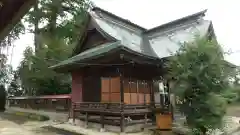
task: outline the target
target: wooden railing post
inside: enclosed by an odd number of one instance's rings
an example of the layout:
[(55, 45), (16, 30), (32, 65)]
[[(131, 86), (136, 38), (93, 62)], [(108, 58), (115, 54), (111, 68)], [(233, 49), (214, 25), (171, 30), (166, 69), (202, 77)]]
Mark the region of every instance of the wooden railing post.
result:
[(121, 111), (120, 127), (121, 132), (124, 132), (125, 126), (124, 119), (125, 121), (124, 116), (124, 104), (122, 101), (120, 105), (121, 109), (120, 111)]
[(104, 128), (104, 116), (102, 112), (100, 115), (101, 118), (100, 119), (101, 127), (100, 132), (104, 132), (105, 131)]
[(147, 117), (147, 113), (145, 113), (144, 118), (144, 125), (143, 130), (147, 125), (147, 119), (148, 121)]
[(73, 123), (75, 126), (75, 111), (76, 105), (77, 104), (73, 103), (72, 113), (73, 119)]
[(68, 101), (68, 108), (67, 106), (68, 110), (68, 119), (72, 118), (71, 117), (71, 113), (72, 109), (71, 100), (70, 99), (66, 100)]
[(87, 112), (86, 111), (85, 118), (85, 128), (89, 127), (88, 126), (88, 120), (89, 116)]

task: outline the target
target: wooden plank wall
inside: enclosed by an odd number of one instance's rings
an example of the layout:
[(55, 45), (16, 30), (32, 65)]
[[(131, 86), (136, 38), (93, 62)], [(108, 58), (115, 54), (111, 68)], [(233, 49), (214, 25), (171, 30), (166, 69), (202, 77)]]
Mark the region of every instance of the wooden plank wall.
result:
[[(139, 104), (150, 103), (150, 89), (149, 84), (145, 83), (147, 82), (136, 80), (131, 80), (127, 78), (125, 78), (124, 81), (124, 103), (129, 104)], [(120, 77), (109, 77), (105, 78), (105, 77), (101, 79), (102, 86), (101, 89), (101, 102), (120, 102), (121, 97), (120, 96)]]
[(139, 104), (150, 103), (150, 89), (149, 84), (146, 83), (146, 82), (138, 80), (134, 80), (126, 79), (125, 77), (124, 84), (124, 102), (127, 104)]
[(101, 102), (120, 102), (120, 77), (111, 77), (105, 78), (105, 77), (101, 79), (102, 85), (101, 84), (102, 88), (100, 89), (102, 89), (101, 98)]

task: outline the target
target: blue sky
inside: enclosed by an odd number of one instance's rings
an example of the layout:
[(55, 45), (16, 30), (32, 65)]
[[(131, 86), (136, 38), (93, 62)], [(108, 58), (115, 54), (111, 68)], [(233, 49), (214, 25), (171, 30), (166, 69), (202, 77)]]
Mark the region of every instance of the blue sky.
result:
[[(104, 0), (92, 0), (96, 5), (115, 14), (131, 21), (143, 27), (147, 28), (151, 28), (181, 17), (200, 11), (204, 9), (208, 9), (205, 19), (212, 20), (216, 35), (220, 44), (222, 45), (225, 51), (232, 50), (232, 54), (226, 57), (227, 60), (235, 64), (240, 65), (240, 60), (237, 59), (240, 58), (240, 46), (238, 42), (238, 37), (240, 29), (240, 9), (239, 7), (240, 1), (236, 0), (166, 0)], [(33, 36), (30, 34), (25, 34), (20, 37), (20, 39), (15, 42), (15, 47), (13, 52), (13, 56), (11, 64), (16, 68), (21, 60), (23, 51), (27, 46), (31, 46), (33, 43)]]

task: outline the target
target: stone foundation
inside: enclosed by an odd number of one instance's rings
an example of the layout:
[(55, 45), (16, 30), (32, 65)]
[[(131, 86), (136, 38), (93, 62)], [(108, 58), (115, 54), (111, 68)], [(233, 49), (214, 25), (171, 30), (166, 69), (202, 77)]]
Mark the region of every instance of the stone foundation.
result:
[[(110, 132), (120, 133), (120, 128), (119, 126), (115, 126), (104, 124), (104, 129), (101, 128), (101, 124), (97, 123), (88, 122), (88, 126), (87, 127), (85, 121), (79, 120), (80, 119), (75, 119), (75, 123), (73, 123), (73, 119), (69, 119), (69, 121), (68, 122), (73, 125), (79, 126), (87, 128), (96, 129), (101, 132), (109, 131)], [(124, 132), (127, 133), (133, 133), (142, 132), (143, 130), (144, 124), (133, 124), (135, 125), (127, 126), (125, 127)]]

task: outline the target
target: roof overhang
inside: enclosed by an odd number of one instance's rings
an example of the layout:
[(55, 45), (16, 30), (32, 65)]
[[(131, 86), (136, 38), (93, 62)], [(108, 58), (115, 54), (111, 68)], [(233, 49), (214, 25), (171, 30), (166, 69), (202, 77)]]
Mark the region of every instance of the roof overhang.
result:
[(123, 45), (122, 45), (120, 41), (115, 41), (117, 42), (112, 42), (103, 44), (99, 46), (92, 48), (77, 55), (64, 61), (63, 61), (56, 65), (51, 66), (50, 68), (58, 72), (68, 72), (77, 67), (78, 68), (89, 66), (103, 65), (100, 60), (105, 58), (110, 60), (111, 59), (115, 59), (114, 55), (121, 59), (133, 63), (143, 64), (159, 66), (157, 65), (160, 64), (162, 60), (156, 57), (145, 55), (141, 53), (134, 51), (127, 47)]
[(0, 0), (0, 35), (0, 40), (3, 40), (7, 35), (24, 15), (28, 12), (31, 7), (36, 1), (37, 0)]

